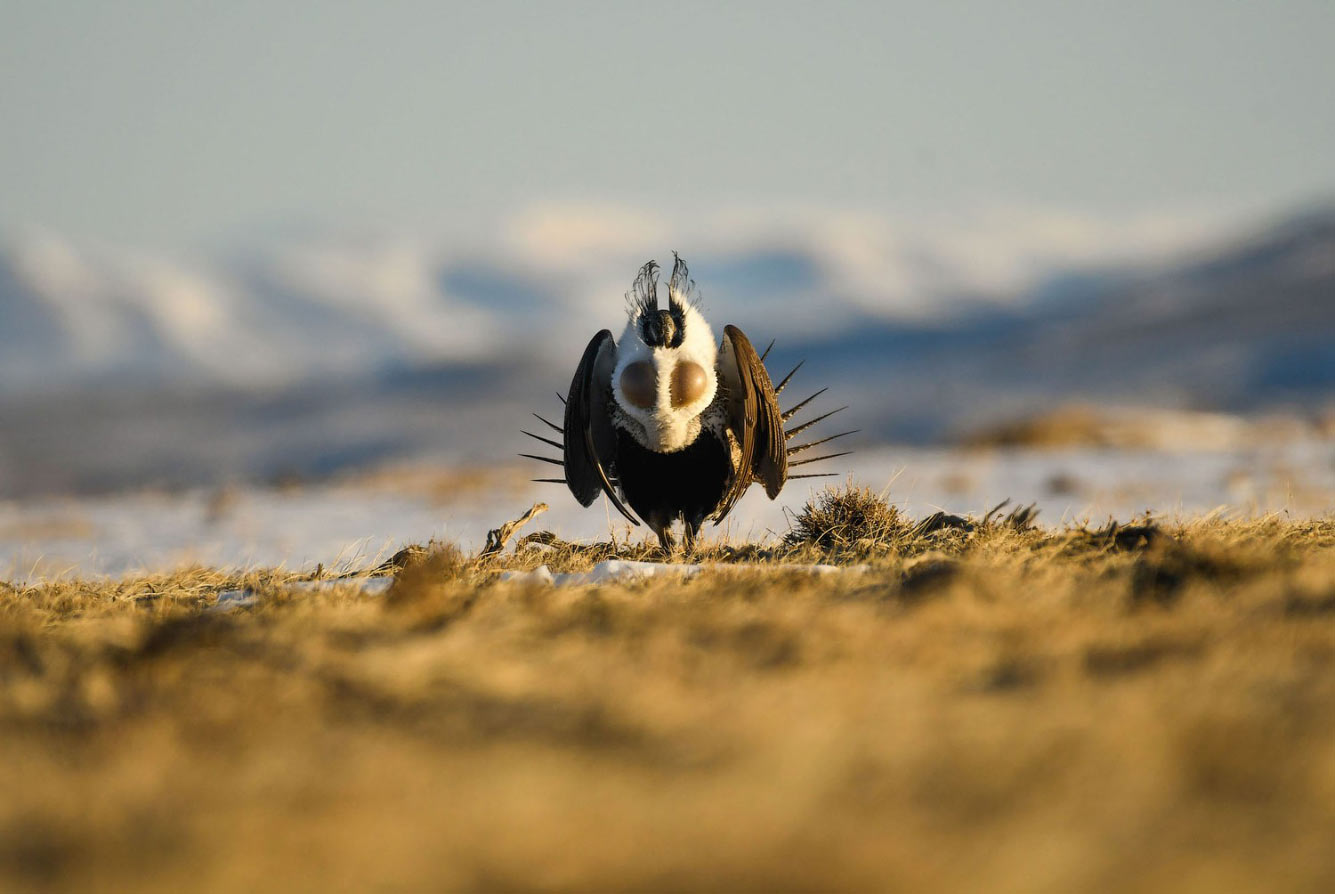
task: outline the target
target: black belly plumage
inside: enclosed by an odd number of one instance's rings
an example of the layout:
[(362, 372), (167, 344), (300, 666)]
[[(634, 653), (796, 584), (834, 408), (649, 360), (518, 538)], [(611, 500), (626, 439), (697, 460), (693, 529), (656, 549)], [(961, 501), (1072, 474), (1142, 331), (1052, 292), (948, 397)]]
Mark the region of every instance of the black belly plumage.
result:
[(717, 437), (705, 432), (686, 448), (668, 454), (648, 450), (626, 431), (618, 429), (615, 473), (628, 504), (652, 529), (661, 530), (680, 518), (685, 521), (690, 540), (704, 520), (716, 510), (727, 490), (732, 472), (728, 449)]

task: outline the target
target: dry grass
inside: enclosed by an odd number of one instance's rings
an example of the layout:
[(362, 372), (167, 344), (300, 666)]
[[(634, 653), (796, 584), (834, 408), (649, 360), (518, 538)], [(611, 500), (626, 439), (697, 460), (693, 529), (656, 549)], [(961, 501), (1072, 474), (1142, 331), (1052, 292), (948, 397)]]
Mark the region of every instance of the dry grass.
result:
[[(1054, 533), (1029, 528), (1025, 519), (941, 519), (924, 526), (878, 510), (864, 493), (826, 497), (803, 516), (842, 518), (839, 537), (822, 540), (818, 526), (778, 547), (713, 548), (704, 559), (752, 563), (821, 560), (869, 562), (867, 573), (818, 578), (792, 572), (708, 573), (691, 580), (566, 590), (495, 582), (497, 564), (441, 548), (408, 555), (389, 594), (367, 598), (352, 585), (293, 592), (288, 575), (228, 576), (202, 570), (114, 583), (70, 582), (0, 592), (0, 890), (506, 889), (915, 890), (1112, 891), (1331, 890), (1335, 871), (1335, 522), (1200, 522), (1167, 529), (1150, 523)], [(532, 539), (506, 565), (575, 568), (640, 547), (570, 547), (549, 536)], [(251, 586), (266, 596), (253, 609), (208, 612), (222, 588)]]
[(809, 547), (820, 551), (843, 553), (860, 550), (872, 551), (889, 547), (897, 540), (910, 533), (914, 525), (869, 488), (850, 485), (844, 491), (828, 489), (807, 503), (793, 519), (791, 528), (784, 540), (785, 545), (791, 547)]
[(1248, 418), (1208, 412), (1143, 408), (1113, 409), (1089, 405), (1071, 404), (1050, 411), (990, 426), (966, 434), (960, 439), (964, 445), (978, 447), (1027, 447), (1050, 448), (1081, 447), (1162, 450), (1196, 449), (1219, 450), (1240, 449), (1263, 444), (1284, 444), (1297, 440), (1326, 438), (1327, 420), (1290, 414), (1275, 414), (1262, 417)]

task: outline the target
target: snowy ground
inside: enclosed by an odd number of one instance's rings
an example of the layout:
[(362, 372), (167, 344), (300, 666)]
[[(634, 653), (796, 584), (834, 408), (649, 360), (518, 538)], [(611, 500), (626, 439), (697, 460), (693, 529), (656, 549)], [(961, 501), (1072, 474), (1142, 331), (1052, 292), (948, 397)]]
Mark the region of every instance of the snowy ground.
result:
[[(367, 567), (406, 544), (442, 538), (472, 549), (481, 545), (488, 529), (518, 515), (539, 499), (552, 508), (533, 525), (571, 539), (626, 537), (629, 529), (605, 504), (582, 510), (560, 486), (529, 484), (527, 478), (546, 471), (513, 467), (486, 470), (450, 471), (426, 465), (288, 489), (250, 488), (122, 495), (0, 503), (0, 579), (27, 580), (65, 575), (123, 574), (196, 562), (214, 566)], [(834, 461), (854, 482), (881, 490), (902, 510), (917, 517), (942, 508), (957, 513), (981, 513), (1005, 499), (1039, 505), (1041, 522), (1052, 527), (1084, 519), (1128, 518), (1149, 510), (1165, 516), (1200, 515), (1222, 509), (1233, 516), (1283, 512), (1295, 517), (1323, 516), (1335, 510), (1335, 442), (1313, 440), (1234, 451), (988, 450), (876, 448)], [(773, 504), (754, 487), (721, 529), (707, 531), (708, 536), (750, 541), (771, 537), (788, 529), (785, 513), (797, 511), (811, 494), (840, 478), (793, 481)], [(628, 536), (648, 537), (642, 527)]]

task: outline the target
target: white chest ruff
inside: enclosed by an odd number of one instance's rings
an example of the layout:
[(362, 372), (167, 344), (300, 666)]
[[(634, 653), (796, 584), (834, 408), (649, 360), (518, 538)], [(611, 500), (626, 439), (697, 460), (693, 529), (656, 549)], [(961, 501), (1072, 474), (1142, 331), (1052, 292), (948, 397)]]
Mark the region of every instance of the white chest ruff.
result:
[[(614, 425), (632, 435), (643, 447), (658, 453), (674, 453), (689, 447), (699, 437), (706, 418), (716, 410), (723, 412), (718, 399), (723, 389), (719, 387), (716, 368), (718, 351), (710, 327), (694, 306), (677, 305), (682, 327), (680, 340), (667, 344), (647, 344), (643, 338), (642, 316), (633, 316), (617, 343), (617, 358), (610, 382)], [(697, 395), (683, 400), (676, 396), (674, 383), (679, 365), (688, 364), (704, 373)], [(642, 394), (628, 395), (622, 377), (632, 365), (651, 368), (653, 384), (649, 402)]]
[(659, 453), (674, 453), (689, 447), (704, 433), (729, 443), (735, 468), (737, 448), (727, 423), (724, 393), (720, 391), (701, 414), (685, 419), (678, 418), (652, 419), (649, 425), (624, 410), (614, 399), (610, 401), (612, 423), (617, 428), (627, 433), (644, 448)]

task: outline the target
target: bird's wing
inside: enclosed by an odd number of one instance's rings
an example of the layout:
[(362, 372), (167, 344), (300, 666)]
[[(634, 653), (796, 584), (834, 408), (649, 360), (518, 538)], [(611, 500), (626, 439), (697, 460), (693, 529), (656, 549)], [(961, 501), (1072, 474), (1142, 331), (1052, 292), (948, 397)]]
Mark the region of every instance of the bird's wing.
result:
[(740, 461), (728, 490), (714, 515), (715, 521), (721, 521), (753, 481), (761, 483), (771, 500), (778, 495), (787, 478), (787, 455), (782, 413), (766, 368), (747, 337), (736, 327), (727, 325), (718, 364), (719, 377), (727, 391), (726, 404), (728, 424), (740, 448)]
[(611, 331), (603, 330), (593, 337), (586, 349), (572, 380), (566, 404), (564, 420), (563, 459), (566, 482), (571, 492), (584, 507), (591, 505), (600, 491), (606, 494), (616, 508), (633, 524), (640, 524), (622, 502), (608, 477), (607, 469), (614, 465), (617, 437), (610, 416), (611, 377), (616, 364), (616, 347)]

